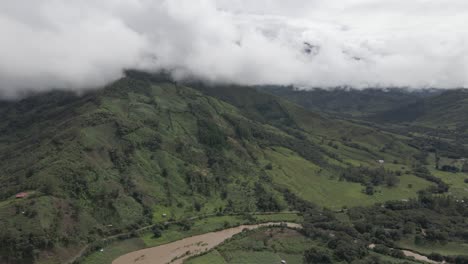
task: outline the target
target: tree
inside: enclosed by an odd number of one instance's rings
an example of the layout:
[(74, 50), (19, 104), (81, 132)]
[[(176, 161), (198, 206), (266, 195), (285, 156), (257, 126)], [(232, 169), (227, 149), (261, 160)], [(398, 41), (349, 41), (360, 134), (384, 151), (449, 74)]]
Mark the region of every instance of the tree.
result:
[(373, 195), (374, 193), (374, 187), (371, 185), (367, 185), (365, 189), (365, 193), (368, 195)]
[(431, 253), (428, 257), (429, 259), (441, 262), (442, 261), (444, 260), (443, 256), (441, 254), (433, 252), (434, 253)]
[(222, 148), (226, 143), (226, 139), (224, 134), (221, 130), (216, 124), (215, 122), (211, 121), (203, 120), (203, 119), (198, 121), (198, 138), (200, 142), (201, 143), (214, 148)]
[(460, 171), (456, 166), (447, 165), (443, 165), (441, 168), (442, 171), (453, 172), (451, 173), (456, 173)]
[(468, 171), (468, 162), (464, 162), (464, 164), (462, 166), (461, 171), (467, 173)]
[(332, 263), (332, 261), (331, 257), (328, 253), (328, 252), (314, 248), (312, 248), (304, 252), (304, 262), (308, 264), (321, 264)]
[(165, 179), (168, 175), (168, 172), (166, 168), (165, 167), (162, 171), (162, 175)]
[(348, 262), (352, 262), (353, 260), (362, 258), (363, 257), (367, 254), (367, 251), (362, 247), (361, 246), (350, 241), (339, 240), (334, 251), (335, 255), (339, 260), (343, 260)]
[(160, 225), (155, 225), (151, 228), (153, 235), (154, 238), (158, 238), (162, 236), (162, 229)]
[(199, 203), (201, 202), (195, 201), (194, 203), (194, 207), (197, 212), (200, 212), (202, 207), (203, 206)]
[(388, 187), (392, 187), (396, 186), (399, 182), (399, 179), (394, 175), (388, 175), (386, 178), (386, 184)]
[(179, 224), (181, 227), (183, 231), (187, 231), (190, 230), (193, 225), (193, 221), (192, 221), (188, 219), (184, 219), (179, 222)]

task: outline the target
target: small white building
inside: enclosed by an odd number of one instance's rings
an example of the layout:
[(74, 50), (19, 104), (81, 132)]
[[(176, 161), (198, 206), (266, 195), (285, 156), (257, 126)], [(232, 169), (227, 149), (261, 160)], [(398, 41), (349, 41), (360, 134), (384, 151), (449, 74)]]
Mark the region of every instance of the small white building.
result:
[(288, 263), (284, 260), (281, 260), (281, 264), (286, 264)]

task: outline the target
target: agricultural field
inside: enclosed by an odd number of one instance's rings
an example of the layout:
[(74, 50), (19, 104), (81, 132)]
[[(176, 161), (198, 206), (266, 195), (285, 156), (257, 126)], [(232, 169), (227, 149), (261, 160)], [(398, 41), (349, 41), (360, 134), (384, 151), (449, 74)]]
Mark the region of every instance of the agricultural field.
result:
[(265, 158), (275, 164), (268, 172), (272, 177), (273, 181), (281, 186), (285, 186), (293, 191), (300, 197), (306, 200), (335, 210), (340, 209), (344, 206), (350, 207), (360, 205), (370, 205), (379, 202), (384, 202), (390, 200), (399, 200), (413, 198), (417, 196), (417, 192), (426, 188), (432, 185), (430, 182), (412, 175), (404, 174), (399, 177), (400, 181), (398, 185), (390, 188), (385, 186), (378, 187), (376, 193), (371, 196), (364, 194), (362, 184), (343, 181), (339, 181), (336, 175), (302, 158), (292, 151), (282, 148), (274, 148), (274, 150), (266, 151)]

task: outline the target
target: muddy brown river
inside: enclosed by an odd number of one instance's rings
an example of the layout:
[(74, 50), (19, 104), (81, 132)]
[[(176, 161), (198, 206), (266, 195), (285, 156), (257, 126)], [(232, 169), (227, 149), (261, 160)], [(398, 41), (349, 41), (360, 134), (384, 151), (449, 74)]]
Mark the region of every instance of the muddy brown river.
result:
[[(192, 256), (197, 255), (206, 251), (212, 249), (233, 236), (241, 232), (245, 229), (252, 230), (260, 227), (271, 226), (280, 226), (281, 223), (271, 223), (265, 223), (253, 225), (243, 225), (218, 231), (190, 237), (186, 238), (166, 244), (136, 251), (121, 256), (113, 261), (112, 264), (182, 264), (184, 260)], [(408, 250), (402, 250), (405, 256), (409, 257), (413, 257), (417, 260), (429, 263), (437, 264), (442, 262), (438, 262), (431, 260), (424, 256)], [(301, 224), (291, 223), (282, 223), (291, 228), (301, 228)], [(375, 247), (374, 243), (369, 245), (370, 250)]]
[[(248, 225), (243, 225), (236, 227), (223, 230), (190, 237), (166, 244), (129, 253), (118, 258), (113, 261), (112, 264), (181, 264), (187, 258), (211, 249), (217, 246), (227, 239), (228, 239), (246, 229), (250, 230), (266, 226), (278, 226), (282, 223), (262, 223), (264, 224)], [(294, 223), (285, 223), (288, 227), (295, 228), (301, 228), (301, 225)]]

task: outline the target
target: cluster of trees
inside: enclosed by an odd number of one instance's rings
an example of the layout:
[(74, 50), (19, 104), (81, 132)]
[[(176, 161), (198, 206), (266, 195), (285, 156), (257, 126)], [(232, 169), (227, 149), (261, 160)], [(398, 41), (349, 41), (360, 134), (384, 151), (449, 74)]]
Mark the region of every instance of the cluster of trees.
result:
[(458, 167), (454, 165), (443, 165), (440, 167), (437, 168), (443, 171), (454, 173), (462, 172), (467, 173), (468, 171), (468, 163), (465, 162), (460, 169), (459, 167)]
[(468, 162), (464, 162), (464, 164), (462, 166), (461, 171), (465, 173), (468, 173)]
[[(428, 137), (412, 137), (410, 144), (411, 145), (417, 148), (425, 151), (437, 153), (438, 155), (455, 159), (458, 159), (464, 157), (468, 157), (468, 149), (462, 144), (457, 144), (457, 142), (451, 142), (447, 140), (444, 140), (440, 138)], [(440, 134), (441, 130), (437, 129), (435, 132), (436, 134)], [(427, 128), (424, 128), (423, 133), (428, 133)], [(451, 136), (447, 134), (447, 138), (450, 138)]]
[[(333, 263), (342, 261), (349, 263), (384, 263), (382, 262), (372, 262), (369, 253), (368, 245), (372, 243), (376, 245), (373, 251), (396, 258), (404, 258), (404, 254), (399, 250), (396, 242), (406, 237), (415, 237), (415, 244), (443, 244), (448, 242), (463, 243), (468, 243), (468, 224), (466, 220), (468, 216), (468, 205), (448, 196), (435, 196), (427, 191), (421, 193), (417, 199), (413, 199), (407, 202), (397, 201), (388, 202), (383, 205), (377, 205), (369, 207), (357, 207), (346, 210), (350, 222), (348, 223), (337, 220), (336, 213), (325, 209), (320, 210), (312, 206), (307, 207), (304, 213), (303, 231), (305, 235), (319, 241), (323, 247), (315, 247), (305, 252), (304, 257), (305, 263)], [(451, 263), (468, 263), (468, 258), (464, 256), (442, 256), (432, 253), (431, 258), (435, 260), (445, 260)]]
[(16, 230), (3, 230), (0, 236), (0, 255), (4, 258), (0, 258), (0, 262), (5, 261), (5, 263), (33, 263), (35, 258), (36, 258), (41, 250), (52, 248), (54, 245), (54, 241), (50, 240), (46, 235), (38, 236), (32, 236), (17, 234), (15, 234)]
[(456, 173), (460, 171), (460, 169), (458, 167), (450, 165), (442, 165), (444, 166), (440, 167), (440, 170), (448, 172)]
[(278, 198), (274, 195), (272, 191), (268, 191), (261, 183), (256, 183), (254, 188), (255, 192), (255, 196), (257, 197), (257, 206), (258, 210), (267, 212), (280, 211), (285, 208), (279, 203)]
[(308, 210), (304, 215), (303, 233), (307, 236), (318, 241), (325, 247), (321, 249), (313, 248), (304, 253), (304, 259), (306, 263), (321, 263), (352, 262), (356, 260), (362, 259), (368, 255), (368, 251), (366, 242), (352, 226), (348, 226), (337, 220), (333, 212), (325, 210), (321, 211), (317, 210)]
[(434, 196), (428, 192), (421, 192), (418, 199), (413, 199), (408, 202), (387, 202), (384, 207), (378, 206), (363, 208), (365, 207), (352, 208), (347, 212), (356, 230), (364, 236), (371, 238), (374, 243), (379, 243), (391, 247), (395, 247), (395, 242), (405, 237), (414, 237), (416, 244), (432, 244), (434, 243), (443, 244), (451, 241), (460, 243), (464, 243), (468, 242), (468, 224), (465, 219), (468, 217), (468, 206), (460, 201), (448, 196)]
[(384, 184), (389, 187), (393, 187), (397, 185), (399, 181), (398, 175), (401, 175), (401, 172), (395, 172), (381, 168), (370, 168), (362, 166), (358, 167), (351, 167), (342, 172), (340, 176), (340, 180), (344, 180), (352, 182), (360, 183), (365, 186), (364, 192), (369, 195), (374, 195), (374, 186), (379, 186)]
[(198, 136), (199, 142), (208, 146), (212, 148), (223, 148), (226, 144), (226, 137), (222, 130), (213, 122), (205, 119), (199, 119), (198, 122)]
[(429, 187), (429, 191), (433, 193), (444, 193), (448, 191), (449, 187), (448, 185), (439, 178), (436, 177), (432, 175), (430, 171), (425, 166), (421, 165), (418, 165), (413, 168), (413, 173), (414, 175), (436, 184), (436, 186), (433, 186)]

